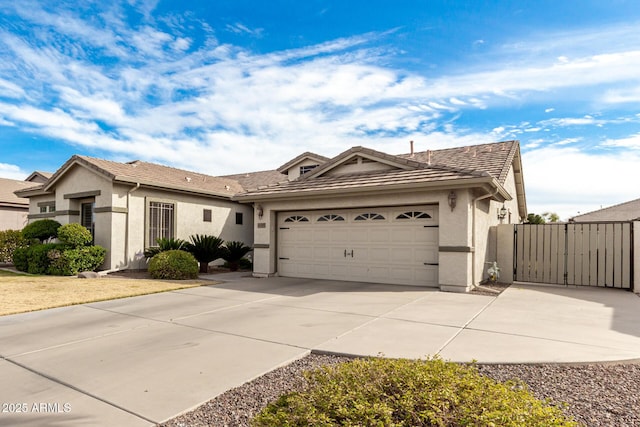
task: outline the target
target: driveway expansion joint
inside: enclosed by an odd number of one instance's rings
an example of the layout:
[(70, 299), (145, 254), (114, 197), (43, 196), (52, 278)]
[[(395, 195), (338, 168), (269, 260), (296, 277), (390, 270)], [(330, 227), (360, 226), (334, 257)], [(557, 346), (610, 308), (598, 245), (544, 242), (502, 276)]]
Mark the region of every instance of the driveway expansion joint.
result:
[(57, 378), (34, 369), (28, 366), (9, 358), (3, 357), (1, 359), (18, 367), (62, 386), (73, 390), (90, 398), (97, 400), (110, 406), (139, 418), (155, 425), (159, 422), (155, 421), (145, 416), (135, 412), (115, 403), (68, 383)]

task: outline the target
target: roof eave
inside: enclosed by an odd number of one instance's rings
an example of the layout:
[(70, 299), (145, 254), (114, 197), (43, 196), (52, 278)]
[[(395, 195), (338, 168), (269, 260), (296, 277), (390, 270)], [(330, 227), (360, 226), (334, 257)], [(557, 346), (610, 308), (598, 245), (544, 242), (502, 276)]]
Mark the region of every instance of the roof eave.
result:
[(231, 199), (243, 203), (250, 203), (255, 201), (278, 200), (296, 199), (304, 197), (329, 197), (338, 194), (351, 194), (376, 192), (380, 193), (389, 192), (408, 191), (418, 189), (427, 189), (431, 191), (459, 189), (464, 188), (485, 188), (487, 192), (495, 193), (494, 198), (501, 202), (513, 199), (510, 195), (498, 181), (492, 177), (477, 177), (472, 178), (458, 178), (454, 180), (448, 180), (414, 183), (393, 184), (348, 188), (343, 188), (316, 190), (311, 189), (294, 191), (284, 193), (258, 194), (237, 194)]
[(175, 192), (193, 194), (222, 198), (231, 200), (235, 193), (232, 192), (226, 193), (201, 189), (197, 189), (156, 182), (141, 180), (136, 180), (128, 177), (116, 176), (112, 182), (129, 185), (139, 185), (143, 187), (166, 190), (170, 190)]

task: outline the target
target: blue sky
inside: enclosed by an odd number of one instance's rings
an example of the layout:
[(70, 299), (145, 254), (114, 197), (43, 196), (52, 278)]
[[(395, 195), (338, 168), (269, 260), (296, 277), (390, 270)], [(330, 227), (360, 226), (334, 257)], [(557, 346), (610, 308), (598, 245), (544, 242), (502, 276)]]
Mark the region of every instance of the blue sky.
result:
[(513, 139), (521, 141), (528, 205), (531, 212), (555, 211), (563, 218), (639, 197), (640, 167), (640, 6), (637, 1), (375, 1), (239, 1), (16, 1), (0, 0), (0, 177), (22, 179), (35, 170), (54, 171), (74, 153), (121, 161), (140, 159), (216, 175), (276, 168), (305, 150), (331, 157), (357, 144), (393, 154), (407, 153), (412, 139), (418, 151)]

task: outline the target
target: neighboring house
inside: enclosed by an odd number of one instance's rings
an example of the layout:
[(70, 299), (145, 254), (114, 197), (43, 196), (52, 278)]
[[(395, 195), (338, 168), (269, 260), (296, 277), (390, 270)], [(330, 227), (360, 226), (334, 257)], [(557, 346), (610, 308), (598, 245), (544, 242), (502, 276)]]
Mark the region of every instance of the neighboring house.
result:
[(237, 194), (234, 200), (255, 205), (254, 250), (254, 276), (274, 275), (439, 287), (444, 290), (463, 291), (485, 278), (486, 263), (495, 260), (495, 249), (489, 236), (491, 227), (500, 223), (519, 222), (527, 216), (526, 202), (519, 145), (516, 141), (414, 153), (396, 156), (356, 146), (329, 160), (308, 152), (277, 169), (289, 176), (288, 181)]
[(640, 199), (637, 199), (598, 210), (576, 216), (569, 219), (569, 222), (580, 222), (603, 221), (625, 221), (640, 220)]
[(394, 155), (356, 146), (332, 158), (307, 152), (296, 157), (276, 170), (214, 177), (139, 161), (124, 164), (75, 155), (38, 188), (19, 191), (18, 196), (30, 198), (30, 219), (53, 218), (62, 223), (80, 222), (93, 231), (96, 243), (109, 249), (104, 268), (145, 268), (141, 253), (159, 237), (185, 238), (194, 233), (218, 235), (226, 240), (240, 240), (254, 247), (254, 275), (260, 277), (274, 275), (438, 287), (444, 290), (463, 291), (485, 278), (486, 263), (495, 260), (496, 249), (489, 231), (496, 224), (520, 222), (527, 214), (519, 142), (510, 141), (466, 147)]
[[(225, 240), (237, 240), (249, 245), (253, 244), (253, 210), (251, 206), (240, 204), (232, 200), (234, 195), (244, 190), (238, 180), (211, 176), (140, 161), (121, 163), (76, 155), (71, 158), (43, 184), (34, 188), (25, 189), (17, 192), (19, 196), (28, 198), (30, 202), (29, 220), (51, 218), (63, 224), (75, 222), (82, 224), (92, 232), (95, 244), (103, 246), (108, 250), (103, 269), (125, 268), (140, 269), (146, 268), (143, 250), (155, 245), (158, 238), (178, 238), (185, 239), (194, 234), (206, 234), (218, 236)], [(251, 180), (251, 173), (244, 179)]]
[(24, 180), (27, 181), (35, 183), (45, 183), (53, 174), (54, 173), (38, 171), (35, 171)]
[(0, 231), (5, 230), (21, 230), (27, 223), (27, 218), (29, 211), (29, 199), (17, 196), (14, 192), (35, 186), (33, 182), (22, 181), (2, 178), (0, 178)]

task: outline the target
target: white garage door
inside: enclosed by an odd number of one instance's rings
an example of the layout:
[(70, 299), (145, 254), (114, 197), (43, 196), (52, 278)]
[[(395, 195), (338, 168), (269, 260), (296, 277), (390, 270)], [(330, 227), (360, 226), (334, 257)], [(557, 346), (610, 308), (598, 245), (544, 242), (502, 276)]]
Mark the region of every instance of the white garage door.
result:
[(278, 271), (281, 276), (369, 282), (438, 287), (438, 228), (437, 205), (385, 208), (372, 208), (353, 210), (307, 211), (283, 212), (278, 215)]

